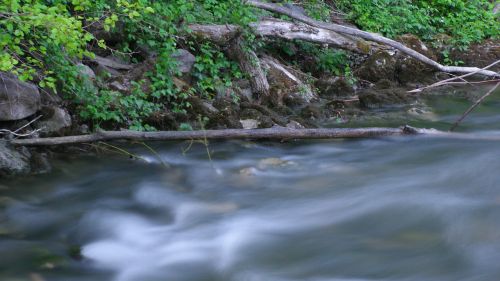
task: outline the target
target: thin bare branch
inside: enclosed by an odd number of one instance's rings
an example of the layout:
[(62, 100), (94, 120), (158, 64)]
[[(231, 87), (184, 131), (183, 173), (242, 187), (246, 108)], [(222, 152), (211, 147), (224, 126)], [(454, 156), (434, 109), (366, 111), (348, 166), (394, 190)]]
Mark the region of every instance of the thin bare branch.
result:
[(499, 85), (500, 87), (500, 82), (493, 87), (485, 94), (480, 98), (462, 114), (462, 116), (458, 119), (456, 121), (449, 130), (449, 131), (453, 131), (465, 118), (465, 117), (469, 114), (481, 103), (498, 88)]
[(494, 66), (499, 63), (500, 63), (500, 60), (498, 60), (485, 67), (474, 72), (468, 73), (464, 75), (459, 76), (455, 76), (441, 81), (439, 81), (431, 85), (417, 89), (409, 91), (408, 93), (417, 93), (430, 88), (433, 88), (445, 85), (450, 84), (449, 82), (456, 80), (461, 80), (465, 78), (473, 75), (477, 73), (481, 70), (485, 70), (490, 68)]

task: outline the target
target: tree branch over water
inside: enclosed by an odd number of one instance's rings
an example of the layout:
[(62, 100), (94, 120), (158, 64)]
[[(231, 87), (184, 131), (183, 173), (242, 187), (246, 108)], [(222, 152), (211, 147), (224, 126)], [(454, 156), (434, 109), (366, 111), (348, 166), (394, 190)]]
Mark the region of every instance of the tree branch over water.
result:
[(328, 23), (315, 20), (305, 15), (291, 10), (287, 8), (276, 4), (258, 1), (259, 0), (247, 0), (247, 4), (254, 7), (287, 16), (293, 19), (303, 22), (312, 26), (336, 32), (344, 35), (348, 35), (383, 44), (394, 48), (442, 72), (457, 73), (474, 73), (492, 77), (500, 77), (500, 74), (495, 72), (474, 67), (445, 66), (408, 47), (403, 44), (383, 36), (373, 33), (342, 25), (332, 23)]
[(267, 139), (272, 140), (295, 139), (330, 139), (353, 138), (365, 138), (408, 135), (413, 135), (421, 133), (421, 130), (406, 126), (399, 128), (358, 128), (304, 129), (293, 129), (282, 127), (276, 127), (265, 129), (237, 129), (215, 130), (181, 131), (165, 131), (149, 132), (127, 131), (101, 131), (94, 134), (73, 136), (46, 138), (20, 139), (12, 140), (11, 143), (15, 145), (30, 146), (43, 146), (73, 144), (115, 140), (149, 141), (194, 140), (208, 140), (249, 139)]
[(353, 139), (387, 137), (404, 136), (415, 136), (437, 138), (444, 138), (472, 140), (500, 141), (500, 136), (495, 136), (446, 132), (433, 129), (428, 129), (416, 128), (409, 126), (404, 126), (397, 128), (372, 127), (368, 128), (332, 128), (310, 129), (294, 129), (282, 127), (276, 127), (264, 129), (236, 129), (214, 130), (182, 131), (165, 131), (149, 132), (127, 131), (101, 131), (93, 134), (85, 135), (45, 138), (21, 139), (10, 140), (10, 144), (21, 146), (46, 146), (67, 145), (117, 140), (140, 141), (172, 141), (195, 140), (231, 140), (238, 139), (271, 140), (279, 141), (286, 140), (315, 139)]

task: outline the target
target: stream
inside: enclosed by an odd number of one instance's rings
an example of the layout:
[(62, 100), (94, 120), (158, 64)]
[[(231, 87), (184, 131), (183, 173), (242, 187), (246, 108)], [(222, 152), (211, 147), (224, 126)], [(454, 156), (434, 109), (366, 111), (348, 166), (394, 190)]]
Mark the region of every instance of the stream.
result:
[[(399, 281), (421, 280), (460, 281), (498, 280), (500, 273), (500, 147), (499, 142), (417, 137), (400, 137), (356, 140), (302, 141), (282, 143), (239, 141), (211, 142), (207, 147), (200, 143), (159, 142), (150, 144), (156, 153), (141, 145), (114, 144), (140, 156), (143, 160), (134, 160), (120, 154), (62, 155), (55, 160), (53, 173), (45, 175), (6, 180), (0, 178), (0, 280), (5, 281), (238, 281), (276, 280), (281, 281), (353, 281), (376, 280)], [(429, 118), (410, 122), (410, 125), (447, 129), (470, 103), (461, 98), (432, 98), (429, 103), (440, 109)], [(499, 98), (492, 98), (466, 119), (460, 130), (482, 134), (500, 135)], [(401, 119), (392, 121), (401, 126)]]

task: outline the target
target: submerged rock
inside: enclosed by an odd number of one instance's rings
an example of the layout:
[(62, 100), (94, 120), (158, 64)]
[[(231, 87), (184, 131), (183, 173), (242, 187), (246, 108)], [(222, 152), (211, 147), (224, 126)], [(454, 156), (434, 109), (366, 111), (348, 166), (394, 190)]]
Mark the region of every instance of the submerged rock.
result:
[(388, 89), (365, 89), (359, 93), (359, 101), (361, 106), (365, 108), (372, 109), (377, 109), (379, 108), (390, 107), (408, 105), (415, 102), (416, 98), (413, 96), (408, 94), (405, 89), (399, 88), (390, 88)]
[(15, 76), (11, 74), (3, 72), (0, 72), (0, 121), (20, 120), (34, 114), (40, 109), (41, 103), (41, 98), (38, 89), (34, 84), (21, 81)]
[(26, 149), (23, 154), (12, 147), (8, 145), (5, 141), (0, 141), (0, 177), (4, 177), (22, 174), (26, 174), (30, 172), (30, 156)]
[(298, 165), (295, 162), (286, 160), (279, 158), (267, 158), (260, 160), (257, 166), (258, 169), (263, 170), (275, 167), (287, 167), (294, 166)]

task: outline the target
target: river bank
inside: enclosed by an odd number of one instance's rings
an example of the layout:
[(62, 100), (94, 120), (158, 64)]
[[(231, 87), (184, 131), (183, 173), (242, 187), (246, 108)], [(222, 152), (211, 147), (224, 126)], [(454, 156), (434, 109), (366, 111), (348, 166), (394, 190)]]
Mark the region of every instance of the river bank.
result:
[[(422, 97), (428, 95), (453, 94), (469, 100), (477, 98), (467, 86), (449, 87), (411, 95), (408, 91), (448, 77), (445, 73), (435, 72), (400, 54), (380, 51), (368, 56), (357, 58), (357, 64), (351, 77), (328, 75), (322, 72), (313, 77), (309, 77), (306, 84), (303, 80), (307, 75), (296, 65), (289, 65), (282, 63), (283, 59), (266, 56), (268, 63), (268, 77), (272, 91), (272, 100), (255, 100), (248, 80), (243, 79), (235, 83), (235, 87), (222, 91), (212, 98), (203, 98), (192, 96), (188, 98), (191, 108), (188, 113), (155, 112), (147, 122), (159, 130), (186, 130), (239, 128), (243, 129), (266, 128), (277, 126), (293, 128), (346, 127), (359, 127), (381, 122), (389, 114), (393, 120), (402, 120), (397, 126), (404, 125), (412, 120), (425, 119), (432, 120), (435, 109), (429, 106)], [(7, 129), (22, 134), (38, 131), (28, 138), (52, 136), (77, 135), (89, 132), (92, 125), (83, 121), (57, 96), (44, 97), (41, 94), (39, 102), (24, 98), (34, 93), (17, 92), (18, 102), (3, 111), (14, 112), (29, 109), (31, 114), (22, 120), (2, 121), (2, 126)], [(8, 145), (8, 140), (1, 143), (1, 176), (11, 176), (25, 174), (38, 174), (50, 171), (50, 150), (42, 149), (14, 148)], [(500, 60), (500, 49), (497, 42), (486, 42), (482, 49), (475, 45), (468, 54), (460, 53), (460, 58), (484, 67), (492, 60)], [(139, 66), (122, 66), (126, 71), (115, 69), (107, 84), (116, 85), (138, 69), (148, 69), (147, 61)], [(184, 76), (175, 79), (180, 87), (191, 87), (189, 72), (191, 59), (183, 58), (184, 64), (181, 68), (186, 70)], [(85, 75), (92, 75), (101, 68), (113, 69), (100, 64), (92, 64), (94, 68), (85, 65)], [(307, 57), (300, 65), (307, 68)], [(10, 90), (14, 88), (14, 84), (8, 85)], [(27, 89), (37, 89), (30, 85)], [(187, 52), (183, 52), (185, 56), (190, 56)], [(39, 120), (31, 121), (40, 116)], [(126, 86), (121, 85), (127, 92)], [(29, 108), (31, 102), (33, 108)]]
[[(234, 59), (240, 61), (240, 68), (248, 70), (238, 78), (212, 88), (209, 94), (199, 94), (200, 82), (212, 77), (199, 78), (200, 54), (187, 49), (179, 48), (170, 57), (175, 63), (179, 73), (171, 79), (178, 92), (187, 94), (181, 101), (186, 110), (180, 110), (170, 106), (173, 101), (158, 99), (155, 105), (163, 110), (146, 109), (144, 100), (137, 98), (137, 85), (141, 87), (139, 95), (149, 92), (154, 86), (149, 74), (158, 64), (158, 54), (147, 49), (140, 50), (141, 59), (135, 62), (127, 61), (109, 51), (96, 51), (96, 56), (78, 62), (78, 76), (96, 96), (95, 103), (85, 106), (102, 121), (88, 120), (82, 114), (82, 104), (68, 101), (64, 95), (38, 88), (35, 84), (20, 81), (13, 75), (1, 72), (0, 97), (1, 126), (5, 137), (0, 146), (0, 176), (10, 176), (24, 174), (38, 174), (50, 171), (50, 150), (42, 149), (15, 148), (9, 145), (8, 139), (22, 137), (31, 138), (85, 134), (100, 129), (128, 130), (132, 128), (148, 130), (256, 129), (277, 126), (290, 128), (357, 127), (376, 122), (388, 113), (404, 116), (401, 120), (422, 119), (432, 119), (434, 109), (428, 106), (422, 96), (463, 91), (465, 98), (473, 99), (468, 90), (460, 87), (440, 89), (413, 94), (407, 92), (451, 76), (439, 71), (395, 49), (372, 43), (355, 47), (352, 52), (325, 52), (333, 56), (338, 55), (347, 60), (346, 69), (337, 72), (325, 67), (332, 57), (314, 56), (304, 50), (304, 46), (278, 39), (254, 54), (259, 66), (257, 73), (253, 66), (242, 66), (240, 53)], [(428, 46), (414, 35), (404, 35), (397, 38), (400, 43), (434, 60), (458, 63), (483, 67), (500, 59), (500, 41), (489, 40), (473, 45), (466, 51), (461, 51), (448, 45), (445, 38)], [(126, 107), (130, 103), (134, 103), (136, 107), (144, 112), (128, 112), (132, 116), (151, 111), (139, 124), (119, 121), (114, 108)], [(99, 39), (106, 39), (108, 44), (116, 44), (117, 34), (97, 30), (94, 35)], [(255, 75), (264, 73), (263, 82), (267, 93), (260, 92)], [(195, 36), (206, 36), (206, 26), (193, 26)], [(305, 32), (301, 29), (291, 28), (292, 32)], [(497, 65), (490, 70), (499, 71)], [(100, 112), (100, 107), (109, 110)]]

